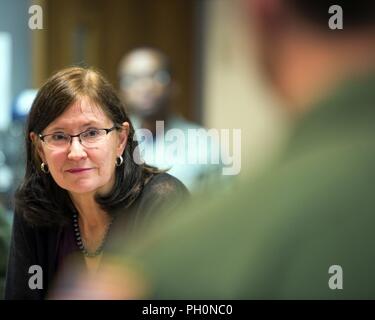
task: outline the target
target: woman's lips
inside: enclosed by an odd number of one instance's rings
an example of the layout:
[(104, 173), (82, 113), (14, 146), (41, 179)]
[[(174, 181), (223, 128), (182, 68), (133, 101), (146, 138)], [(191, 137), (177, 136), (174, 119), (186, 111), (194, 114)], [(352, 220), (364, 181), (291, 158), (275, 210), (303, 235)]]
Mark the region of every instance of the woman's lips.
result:
[(85, 172), (90, 170), (93, 168), (73, 168), (65, 171), (68, 171), (66, 172), (73, 173), (73, 174)]

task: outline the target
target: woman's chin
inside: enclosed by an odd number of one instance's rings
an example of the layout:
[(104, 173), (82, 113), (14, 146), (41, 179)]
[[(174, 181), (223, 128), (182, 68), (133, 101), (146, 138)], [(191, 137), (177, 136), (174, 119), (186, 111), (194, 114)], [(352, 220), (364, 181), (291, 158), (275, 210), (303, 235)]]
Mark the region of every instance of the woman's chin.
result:
[(67, 191), (74, 194), (78, 194), (80, 195), (87, 194), (91, 194), (96, 192), (98, 188), (97, 186), (89, 185), (73, 185), (75, 186), (70, 186), (66, 188)]
[(108, 186), (98, 185), (90, 183), (79, 183), (81, 184), (76, 184), (68, 186), (65, 189), (69, 192), (73, 194), (77, 194), (81, 195), (88, 194), (95, 194), (102, 195), (106, 194), (110, 191), (110, 187)]

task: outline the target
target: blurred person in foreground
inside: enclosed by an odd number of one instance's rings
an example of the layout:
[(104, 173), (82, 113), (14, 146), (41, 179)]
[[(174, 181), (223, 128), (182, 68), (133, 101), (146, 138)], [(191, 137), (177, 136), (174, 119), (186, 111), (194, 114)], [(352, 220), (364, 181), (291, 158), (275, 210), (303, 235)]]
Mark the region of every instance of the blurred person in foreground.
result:
[(138, 163), (136, 150), (137, 142), (134, 138), (134, 130), (123, 105), (113, 88), (98, 71), (87, 68), (71, 67), (57, 72), (40, 88), (31, 108), (27, 121), (25, 142), (27, 160), (24, 181), (16, 193), (15, 210), (5, 293), (5, 299), (41, 299), (45, 298), (55, 279), (57, 273), (64, 269), (66, 262), (74, 256), (84, 274), (95, 274), (106, 251), (107, 238), (119, 227), (122, 235), (130, 231), (143, 219), (157, 212), (160, 207), (166, 205), (177, 205), (187, 193), (185, 186), (177, 179), (153, 167)]
[[(324, 1), (276, 0), (248, 0), (246, 3), (257, 38), (265, 73), (296, 119), (295, 131), (283, 156), (270, 167), (265, 174), (240, 186), (238, 192), (211, 203), (197, 201), (165, 223), (161, 220), (147, 226), (148, 236), (142, 239), (134, 238), (132, 244), (105, 267), (119, 270), (111, 278), (99, 277), (93, 287), (83, 282), (78, 286), (81, 294), (84, 287), (100, 294), (101, 298), (222, 299), (346, 299), (375, 298), (375, 236), (373, 231), (375, 222), (374, 172), (375, 154), (375, 15), (374, 1), (333, 1), (343, 7), (344, 30), (331, 30), (328, 26), (330, 2)], [(134, 278), (134, 272), (139, 280), (137, 286), (127, 286)]]
[[(214, 162), (211, 154), (219, 153), (218, 142), (209, 140), (206, 145), (199, 143), (207, 137), (202, 127), (186, 120), (175, 112), (172, 107), (173, 98), (176, 93), (177, 85), (174, 80), (170, 61), (166, 54), (155, 48), (149, 47), (142, 47), (133, 50), (126, 54), (121, 61), (119, 67), (120, 89), (125, 102), (130, 110), (132, 120), (136, 129), (140, 149), (145, 162), (162, 169), (181, 180), (191, 191), (200, 190), (214, 181), (220, 174), (220, 154)], [(187, 139), (190, 130), (203, 130), (198, 138), (190, 144)], [(196, 163), (189, 163), (188, 157), (195, 159)], [(180, 150), (167, 151), (177, 146)], [(181, 140), (176, 142), (176, 138), (184, 138)], [(206, 158), (200, 158), (207, 154)]]

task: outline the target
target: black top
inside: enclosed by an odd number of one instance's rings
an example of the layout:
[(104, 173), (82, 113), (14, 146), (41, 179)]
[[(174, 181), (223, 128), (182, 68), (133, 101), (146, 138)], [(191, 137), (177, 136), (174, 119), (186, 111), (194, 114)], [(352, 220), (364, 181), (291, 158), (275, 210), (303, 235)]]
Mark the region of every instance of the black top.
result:
[[(6, 282), (5, 299), (30, 299), (35, 300), (44, 299), (58, 269), (61, 265), (65, 257), (70, 253), (78, 250), (74, 243), (73, 233), (71, 232), (72, 224), (64, 226), (48, 227), (34, 227), (29, 225), (20, 213), (16, 213), (14, 217), (13, 227), (9, 259)], [(140, 222), (151, 216), (162, 208), (168, 206), (169, 210), (180, 204), (188, 193), (187, 189), (180, 181), (168, 174), (164, 173), (160, 173), (150, 179), (139, 196), (129, 209), (124, 210), (123, 217), (118, 216), (115, 220), (110, 232), (119, 228), (127, 227), (127, 231), (135, 228)], [(35, 270), (29, 272), (29, 268), (34, 265), (41, 266), (43, 273), (43, 289), (30, 289), (29, 284), (30, 278), (35, 274)], [(126, 224), (122, 223), (126, 220)]]

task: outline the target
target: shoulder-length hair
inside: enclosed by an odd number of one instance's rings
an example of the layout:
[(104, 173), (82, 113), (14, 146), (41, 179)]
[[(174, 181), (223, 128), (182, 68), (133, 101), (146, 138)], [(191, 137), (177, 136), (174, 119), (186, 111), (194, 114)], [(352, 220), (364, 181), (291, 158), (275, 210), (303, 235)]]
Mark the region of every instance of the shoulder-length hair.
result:
[(134, 137), (135, 131), (121, 101), (113, 88), (98, 71), (88, 68), (72, 67), (59, 71), (54, 75), (40, 88), (31, 108), (26, 125), (25, 139), (26, 151), (26, 168), (24, 180), (18, 189), (15, 196), (15, 212), (22, 215), (31, 224), (37, 226), (63, 225), (68, 221), (74, 207), (67, 191), (58, 186), (50, 174), (46, 174), (41, 171), (41, 160), (38, 154), (36, 146), (30, 139), (30, 132), (41, 133), (53, 121), (63, 113), (67, 108), (80, 99), (87, 98), (103, 110), (106, 115), (117, 125), (121, 126), (124, 121), (128, 122), (130, 127), (127, 144), (122, 155), (125, 164), (115, 168), (115, 181), (112, 189), (107, 195), (96, 195), (95, 201), (109, 214), (114, 214), (119, 209), (128, 208), (141, 193), (144, 185), (155, 174), (159, 172), (156, 168), (135, 161), (133, 157), (138, 157), (137, 150), (138, 143)]

